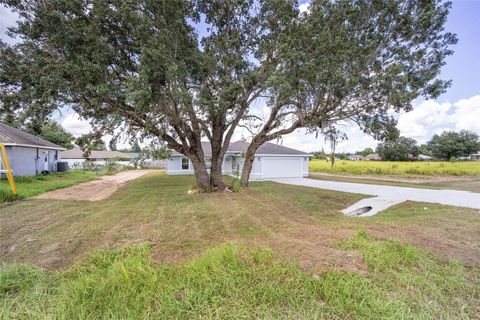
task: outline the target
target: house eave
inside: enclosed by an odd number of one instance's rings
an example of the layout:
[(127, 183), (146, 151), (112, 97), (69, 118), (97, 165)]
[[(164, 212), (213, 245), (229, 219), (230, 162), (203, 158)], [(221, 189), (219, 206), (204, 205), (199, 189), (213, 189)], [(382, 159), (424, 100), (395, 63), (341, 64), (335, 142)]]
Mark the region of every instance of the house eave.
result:
[(63, 151), (67, 149), (60, 147), (53, 147), (37, 145), (22, 144), (12, 143), (2, 143), (6, 146), (12, 146), (25, 147), (36, 148), (47, 149)]
[[(315, 155), (307, 154), (256, 154), (253, 156), (258, 157), (304, 157), (312, 157)], [(243, 152), (237, 151), (238, 152), (232, 151), (228, 151), (230, 152), (226, 152), (226, 155), (238, 155), (242, 153)], [(170, 158), (173, 157), (185, 157), (185, 155), (179, 154), (174, 154), (176, 155), (171, 155)], [(206, 157), (210, 157), (212, 155), (205, 155)]]
[(313, 155), (307, 154), (255, 154), (255, 156), (270, 157), (305, 157), (313, 157)]

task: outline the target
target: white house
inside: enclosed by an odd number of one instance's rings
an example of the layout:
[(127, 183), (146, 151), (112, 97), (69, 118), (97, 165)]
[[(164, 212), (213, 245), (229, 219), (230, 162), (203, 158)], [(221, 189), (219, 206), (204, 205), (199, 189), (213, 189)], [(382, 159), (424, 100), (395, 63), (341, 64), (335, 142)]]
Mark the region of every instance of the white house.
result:
[[(115, 160), (116, 163), (120, 165), (132, 165), (130, 161), (139, 155), (135, 153), (125, 153), (117, 151), (104, 151), (91, 151), (90, 155), (88, 159), (94, 163), (99, 165), (103, 165), (109, 160)], [(83, 168), (83, 163), (87, 160), (84, 156), (84, 152), (78, 148), (68, 150), (64, 151), (61, 154), (62, 161), (68, 162), (69, 168), (74, 169), (78, 169)]]
[(348, 155), (347, 158), (348, 160), (357, 161), (363, 160), (365, 158), (361, 155), (353, 154), (352, 155)]
[(418, 160), (422, 161), (426, 161), (433, 160), (433, 157), (427, 155), (421, 154), (420, 153), (417, 157)]
[[(251, 179), (255, 180), (290, 177), (303, 177), (308, 176), (308, 160), (311, 155), (302, 151), (297, 150), (271, 143), (265, 143), (256, 152), (251, 174)], [(244, 155), (248, 147), (249, 143), (244, 141), (238, 141), (231, 143), (225, 155), (222, 167), (223, 174), (234, 175), (240, 175), (244, 159)], [(186, 175), (194, 173), (192, 164), (190, 160), (182, 154), (174, 151), (173, 150), (167, 162), (167, 174), (172, 175)], [(211, 162), (211, 147), (209, 142), (202, 142), (202, 146), (206, 159), (207, 167)]]
[[(60, 153), (64, 148), (41, 138), (2, 123), (0, 123), (0, 143), (4, 143), (13, 176), (23, 176), (36, 175), (45, 172), (57, 172), (57, 162), (61, 160)], [(6, 169), (2, 167), (0, 173)]]
[(380, 156), (378, 154), (374, 153), (367, 155), (363, 160), (373, 161), (377, 161), (381, 160)]

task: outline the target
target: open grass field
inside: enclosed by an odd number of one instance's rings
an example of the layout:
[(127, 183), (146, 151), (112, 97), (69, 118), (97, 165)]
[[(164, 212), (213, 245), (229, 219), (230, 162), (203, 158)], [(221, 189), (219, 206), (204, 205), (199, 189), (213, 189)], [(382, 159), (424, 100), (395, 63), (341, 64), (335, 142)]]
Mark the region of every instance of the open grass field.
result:
[[(358, 175), (441, 175), (464, 176), (480, 176), (480, 162), (475, 162), (471, 161), (465, 162), (403, 162), (375, 161), (360, 161), (338, 160), (335, 165), (333, 172)], [(314, 159), (309, 162), (309, 168), (310, 172), (319, 172), (332, 173), (330, 162)]]
[(368, 219), (341, 216), (339, 210), (359, 200), (363, 196), (266, 182), (254, 182), (249, 190), (240, 193), (204, 194), (187, 195), (194, 178), (153, 173), (130, 182), (103, 201), (86, 201), (30, 199), (0, 205), (0, 254), (3, 263), (0, 269), (0, 319), (41, 319), (145, 319), (178, 318), (183, 319), (320, 318), (349, 319), (374, 318), (391, 319), (408, 318), (465, 319), (477, 317), (480, 306), (480, 217), (477, 210), (418, 203), (401, 204)]

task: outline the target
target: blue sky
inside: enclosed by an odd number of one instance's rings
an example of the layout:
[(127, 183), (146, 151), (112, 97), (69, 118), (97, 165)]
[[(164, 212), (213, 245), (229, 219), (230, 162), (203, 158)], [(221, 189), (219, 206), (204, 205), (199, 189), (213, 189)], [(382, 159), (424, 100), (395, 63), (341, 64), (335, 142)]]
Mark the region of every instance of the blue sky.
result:
[(455, 53), (447, 59), (447, 65), (443, 68), (442, 77), (453, 80), (452, 86), (444, 95), (439, 98), (439, 102), (451, 101), (456, 101), (460, 99), (480, 94), (480, 0), (460, 0), (453, 2), (453, 6), (446, 25), (446, 30), (457, 34), (459, 38), (458, 44), (454, 47)]
[[(467, 129), (480, 133), (480, 0), (454, 0), (452, 8), (445, 29), (458, 35), (459, 43), (454, 47), (455, 53), (447, 59), (447, 63), (442, 70), (441, 77), (445, 79), (452, 79), (453, 83), (446, 93), (433, 101), (427, 101), (419, 100), (414, 103), (414, 111), (398, 115), (399, 127), (402, 135), (414, 138), (423, 143), (430, 139), (433, 134), (439, 133), (444, 130), (454, 130)], [(328, 151), (328, 147), (321, 138), (316, 139), (313, 135), (306, 135), (303, 129), (282, 138), (281, 144), (307, 151), (317, 150), (323, 147)], [(362, 133), (356, 128), (346, 124), (343, 128), (350, 138), (338, 145), (338, 151), (353, 151), (367, 147), (375, 147), (377, 142)], [(68, 130), (77, 135), (88, 132), (89, 127), (87, 122), (79, 120), (74, 114), (67, 112), (57, 116), (58, 121)], [(8, 27), (15, 24), (16, 16), (0, 5), (0, 38), (4, 41), (12, 43), (5, 33)], [(309, 1), (302, 1), (305, 10)], [(240, 137), (245, 134), (240, 131), (235, 136)]]

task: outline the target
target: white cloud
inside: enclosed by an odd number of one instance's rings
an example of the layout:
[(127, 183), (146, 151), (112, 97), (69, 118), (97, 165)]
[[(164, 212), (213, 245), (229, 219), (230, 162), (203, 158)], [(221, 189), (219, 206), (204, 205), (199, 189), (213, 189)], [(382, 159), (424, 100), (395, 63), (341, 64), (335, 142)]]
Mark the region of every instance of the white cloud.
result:
[(19, 16), (15, 13), (10, 10), (3, 5), (0, 5), (0, 24), (2, 27), (7, 26), (13, 26), (19, 18)]
[[(326, 141), (323, 135), (318, 135), (318, 137), (313, 133), (309, 133), (304, 129), (299, 129), (291, 134), (283, 136), (280, 141), (271, 141), (274, 143), (278, 143), (284, 146), (293, 148), (308, 152), (311, 152), (320, 150), (323, 148), (326, 152), (330, 151), (330, 143)], [(362, 150), (367, 147), (375, 149), (377, 142), (370, 136), (363, 133), (358, 126), (351, 124), (345, 124), (338, 127), (346, 134), (348, 139), (339, 142), (336, 148), (336, 152), (352, 152)]]
[[(401, 113), (398, 117), (398, 125), (401, 135), (416, 139), (420, 143), (425, 143), (434, 135), (446, 130), (459, 130), (463, 129), (470, 130), (480, 133), (480, 94), (470, 98), (460, 100), (454, 103), (441, 103), (433, 101), (425, 101), (415, 106), (411, 112)], [(330, 150), (329, 143), (324, 141), (324, 137), (320, 135), (316, 139), (315, 134), (308, 134), (305, 129), (299, 129), (290, 134), (283, 136), (281, 140), (272, 142), (281, 144), (285, 146), (309, 152), (323, 149), (328, 152)], [(343, 124), (338, 127), (347, 134), (348, 139), (338, 143), (337, 152), (352, 152), (362, 150), (368, 147), (375, 149), (377, 142), (370, 136), (363, 133), (355, 124)], [(76, 113), (68, 113), (58, 120), (67, 131), (77, 136), (90, 132), (91, 127), (88, 121), (80, 119)], [(243, 138), (250, 139), (252, 135), (245, 129), (239, 128), (235, 131), (232, 142)], [(268, 109), (262, 102), (257, 106), (259, 113), (263, 115)], [(128, 141), (120, 139), (117, 147), (128, 147)], [(105, 136), (104, 141), (108, 143), (112, 136)]]
[(453, 116), (453, 120), (455, 121), (455, 129), (458, 130), (464, 129), (474, 131), (480, 134), (480, 95), (476, 95), (468, 99), (462, 99), (455, 103), (454, 106), (456, 111)]
[[(462, 99), (454, 103), (441, 103), (433, 101), (425, 101), (415, 106), (411, 112), (404, 112), (398, 115), (398, 126), (401, 135), (416, 139), (420, 143), (424, 143), (431, 139), (434, 134), (438, 134), (446, 130), (469, 130), (480, 133), (480, 94), (466, 99)], [(300, 129), (290, 134), (285, 136), (279, 141), (282, 145), (310, 152), (322, 149), (329, 152), (329, 143), (324, 141), (324, 137), (320, 136), (316, 139), (314, 134), (307, 134), (306, 129)], [(339, 143), (337, 147), (337, 152), (354, 152), (369, 147), (375, 149), (378, 142), (368, 135), (363, 133), (356, 125), (350, 124), (343, 124), (339, 128), (348, 135), (348, 139)], [(236, 134), (235, 138), (241, 136), (241, 134)], [(248, 133), (244, 134), (249, 137)]]
[(76, 137), (90, 132), (92, 128), (88, 121), (81, 119), (80, 118), (77, 113), (71, 113), (61, 120), (59, 121), (62, 126), (69, 132)]
[(17, 40), (11, 38), (6, 35), (7, 28), (10, 27), (15, 26), (16, 22), (19, 18), (19, 16), (15, 13), (11, 11), (3, 5), (0, 4), (0, 39), (8, 43), (12, 44), (17, 42)]
[(462, 129), (469, 130), (480, 133), (480, 94), (466, 99), (462, 99), (454, 103), (440, 103), (433, 101), (425, 101), (414, 107), (413, 111), (406, 113), (401, 113), (398, 119), (398, 127), (402, 135), (416, 139), (420, 143), (424, 143), (429, 140), (434, 135), (446, 130), (453, 130), (457, 131)]
[(299, 9), (300, 13), (308, 13), (306, 14), (310, 13), (310, 3), (304, 3), (299, 5)]
[[(60, 116), (60, 118), (55, 120), (62, 125), (65, 129), (67, 131), (76, 137), (89, 133), (92, 129), (92, 127), (88, 121), (80, 118), (78, 114), (74, 113), (66, 113)], [(117, 148), (129, 148), (130, 146), (129, 140), (125, 137), (121, 135), (117, 142)], [(107, 134), (102, 137), (102, 139), (108, 147), (110, 141), (112, 140), (113, 136)], [(120, 130), (116, 130), (116, 134), (120, 134), (121, 132)]]

